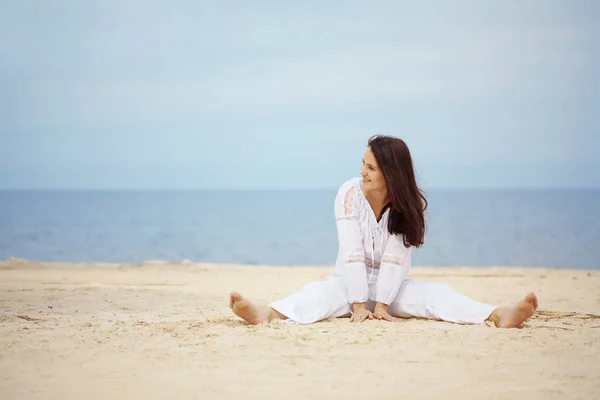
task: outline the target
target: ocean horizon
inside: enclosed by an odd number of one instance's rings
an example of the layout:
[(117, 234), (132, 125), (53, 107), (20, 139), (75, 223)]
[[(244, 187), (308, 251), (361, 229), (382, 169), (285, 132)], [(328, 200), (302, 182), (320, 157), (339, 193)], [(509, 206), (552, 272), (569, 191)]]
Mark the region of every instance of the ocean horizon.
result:
[[(333, 207), (336, 189), (292, 190), (263, 189), (125, 190), (0, 190), (0, 259), (15, 257), (34, 261), (100, 263), (139, 263), (150, 260), (181, 261), (279, 266), (333, 265), (337, 254), (337, 239)], [(582, 269), (600, 269), (600, 189), (453, 189), (440, 188), (426, 190), (429, 206), (427, 210), (427, 229), (424, 246), (413, 251), (413, 266), (469, 266), (480, 267), (501, 266)]]

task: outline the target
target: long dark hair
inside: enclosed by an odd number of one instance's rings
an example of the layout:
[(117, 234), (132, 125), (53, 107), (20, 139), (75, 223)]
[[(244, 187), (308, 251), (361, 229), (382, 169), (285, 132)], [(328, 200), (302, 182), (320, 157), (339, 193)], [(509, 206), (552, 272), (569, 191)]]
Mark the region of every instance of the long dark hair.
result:
[(375, 135), (369, 139), (368, 144), (376, 160), (383, 175), (390, 201), (389, 207), (391, 207), (388, 223), (388, 229), (391, 234), (404, 234), (404, 245), (409, 246), (419, 247), (424, 243), (425, 227), (424, 213), (428, 204), (423, 191), (417, 187), (411, 154), (405, 142), (397, 137), (383, 135)]

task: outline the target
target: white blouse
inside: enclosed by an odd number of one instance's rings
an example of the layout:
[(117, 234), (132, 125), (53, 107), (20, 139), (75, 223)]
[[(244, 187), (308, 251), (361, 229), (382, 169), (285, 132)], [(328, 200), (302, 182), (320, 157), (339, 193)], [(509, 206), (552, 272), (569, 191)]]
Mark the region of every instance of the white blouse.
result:
[[(403, 235), (391, 235), (387, 228), (389, 209), (385, 211), (379, 223), (360, 187), (361, 178), (352, 178), (343, 184), (338, 191), (335, 200), (335, 215), (338, 233), (339, 249), (335, 267), (331, 277), (344, 279), (347, 292), (347, 298), (350, 303), (365, 302), (369, 299), (389, 305), (395, 298), (402, 282), (406, 278), (411, 267), (411, 247), (404, 246)], [(369, 298), (369, 287), (375, 283), (375, 298)]]

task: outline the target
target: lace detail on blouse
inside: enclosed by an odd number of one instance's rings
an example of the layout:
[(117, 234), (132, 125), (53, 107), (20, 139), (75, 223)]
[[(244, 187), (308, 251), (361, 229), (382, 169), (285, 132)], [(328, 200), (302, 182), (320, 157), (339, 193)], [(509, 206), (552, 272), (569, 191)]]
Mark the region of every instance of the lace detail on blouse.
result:
[(395, 255), (384, 254), (382, 258), (381, 262), (398, 266), (402, 266), (406, 255), (406, 252), (404, 252), (400, 255)]
[(363, 254), (354, 253), (350, 254), (346, 261), (347, 264), (360, 263), (365, 263), (365, 259), (364, 254)]
[(359, 220), (359, 217), (357, 216), (345, 216), (337, 218), (338, 222), (340, 220)]
[(359, 263), (363, 263), (365, 264), (367, 268), (378, 270), (380, 269), (380, 264), (379, 262), (373, 263), (373, 260), (364, 256), (364, 254), (362, 255), (355, 253), (354, 253), (350, 255), (346, 261), (347, 264)]
[(375, 263), (372, 262), (374, 261), (369, 258), (365, 258), (365, 264), (367, 267), (368, 268), (378, 270), (380, 269), (380, 263), (377, 262)]
[(352, 186), (346, 193), (344, 197), (344, 201), (343, 208), (344, 209), (343, 216), (339, 219), (345, 219), (358, 220), (360, 215), (356, 208), (356, 204), (357, 188)]
[[(343, 194), (342, 201), (340, 204), (339, 212), (336, 212), (336, 221), (352, 221), (351, 224), (356, 224), (360, 219), (361, 213), (360, 208), (360, 204), (357, 204), (358, 199), (358, 188), (354, 187), (350, 187)], [(349, 242), (350, 246), (347, 248), (348, 252), (345, 258), (345, 264), (365, 264), (365, 255), (362, 243), (362, 238), (359, 231), (348, 230), (345, 232), (350, 234), (349, 238), (351, 238)], [(343, 225), (347, 227), (355, 225)], [(346, 229), (353, 229), (351, 228), (343, 228)]]

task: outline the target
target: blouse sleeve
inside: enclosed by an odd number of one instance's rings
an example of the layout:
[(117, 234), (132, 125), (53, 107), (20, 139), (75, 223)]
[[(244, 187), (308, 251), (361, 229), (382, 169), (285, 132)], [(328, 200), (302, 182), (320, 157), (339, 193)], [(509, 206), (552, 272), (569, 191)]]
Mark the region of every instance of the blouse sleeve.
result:
[(402, 282), (407, 276), (411, 267), (411, 247), (405, 247), (402, 235), (390, 235), (382, 256), (376, 287), (376, 302), (383, 303), (389, 305), (395, 298), (398, 292)]
[(368, 295), (368, 286), (364, 251), (363, 238), (360, 227), (360, 208), (357, 201), (358, 192), (356, 187), (343, 187), (337, 193), (335, 204), (335, 214), (339, 245), (338, 257), (342, 260), (344, 267), (345, 284), (347, 292), (347, 298), (350, 303), (363, 303), (367, 301)]

